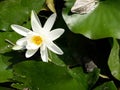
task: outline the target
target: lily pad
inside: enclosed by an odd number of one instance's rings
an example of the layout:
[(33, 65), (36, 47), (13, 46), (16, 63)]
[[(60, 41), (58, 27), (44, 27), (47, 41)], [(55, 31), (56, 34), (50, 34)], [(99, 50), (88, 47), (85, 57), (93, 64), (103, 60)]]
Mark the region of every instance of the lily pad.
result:
[(107, 82), (101, 85), (94, 89), (92, 90), (117, 90), (116, 86), (115, 85), (112, 81), (108, 82)]
[(14, 80), (17, 81), (18, 81), (18, 83), (14, 83), (12, 86), (17, 88), (18, 89), (23, 90), (23, 88), (28, 88), (32, 90), (38, 90), (36, 89), (45, 90), (79, 90), (80, 88), (78, 84), (68, 73), (66, 68), (64, 67), (57, 66), (53, 64), (49, 63), (40, 62), (32, 61), (26, 61), (15, 65), (14, 68), (14, 73), (15, 75)]
[(69, 70), (69, 71), (72, 76), (78, 81), (79, 85), (79, 87), (83, 90), (90, 90), (93, 85), (95, 84), (99, 77), (99, 71), (100, 73), (99, 69), (96, 68), (92, 71), (94, 72), (86, 73), (83, 71), (82, 67), (77, 67), (75, 68)]
[(99, 3), (98, 7), (93, 11), (90, 13), (82, 15), (78, 14), (74, 14), (68, 15), (70, 10), (72, 7), (75, 1), (73, 0), (67, 0), (66, 5), (66, 7), (63, 14), (65, 20), (68, 26), (72, 32), (82, 34), (87, 37), (91, 39), (99, 39), (109, 37), (120, 38), (120, 11), (119, 13), (120, 8), (119, 6), (120, 0), (112, 1), (114, 0), (100, 0)]
[(120, 64), (119, 51), (119, 45), (116, 39), (114, 39), (113, 42), (113, 46), (111, 50), (110, 57), (109, 55), (108, 63), (111, 73), (116, 79), (120, 80)]
[(28, 21), (30, 16), (31, 10), (36, 10), (37, 12), (41, 10), (39, 9), (42, 9), (42, 6), (44, 2), (44, 0), (4, 0), (0, 2), (0, 11), (1, 9), (0, 14), (0, 30), (4, 31), (8, 31), (11, 30), (10, 25), (13, 24), (17, 24), (22, 25)]
[(49, 52), (49, 61), (50, 61), (57, 65), (62, 66), (66, 66), (64, 62), (59, 58), (59, 56), (50, 51)]
[[(9, 60), (8, 57), (6, 57), (2, 55), (0, 55), (0, 83), (11, 81), (9, 80), (12, 79), (13, 75), (12, 69), (8, 66), (10, 66), (10, 62), (7, 61)], [(10, 57), (9, 56), (9, 58), (10, 58)]]
[(20, 38), (21, 36), (14, 32), (0, 32), (0, 53), (3, 53), (11, 51), (11, 49), (13, 45), (11, 44), (15, 44), (16, 40)]

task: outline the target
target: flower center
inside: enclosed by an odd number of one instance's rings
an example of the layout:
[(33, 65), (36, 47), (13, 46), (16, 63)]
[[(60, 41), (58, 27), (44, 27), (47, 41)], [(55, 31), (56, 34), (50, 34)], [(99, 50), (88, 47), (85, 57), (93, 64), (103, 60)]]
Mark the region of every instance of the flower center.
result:
[(41, 44), (43, 40), (42, 39), (40, 36), (33, 36), (32, 39), (31, 39), (34, 44), (39, 45)]

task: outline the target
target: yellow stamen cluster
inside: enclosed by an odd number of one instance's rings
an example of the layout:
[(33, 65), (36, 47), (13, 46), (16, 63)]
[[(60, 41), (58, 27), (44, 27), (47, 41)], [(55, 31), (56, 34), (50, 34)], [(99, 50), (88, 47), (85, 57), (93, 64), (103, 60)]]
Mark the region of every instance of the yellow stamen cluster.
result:
[(32, 38), (32, 42), (37, 45), (40, 45), (42, 42), (42, 38), (39, 36), (33, 36)]

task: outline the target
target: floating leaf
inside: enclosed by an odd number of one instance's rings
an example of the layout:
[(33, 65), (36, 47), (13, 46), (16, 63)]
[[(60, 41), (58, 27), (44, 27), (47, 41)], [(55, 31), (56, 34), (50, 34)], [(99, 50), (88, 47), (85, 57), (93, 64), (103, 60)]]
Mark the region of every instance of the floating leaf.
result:
[(13, 76), (12, 69), (8, 66), (10, 66), (10, 62), (8, 62), (8, 61), (10, 57), (9, 58), (2, 55), (0, 55), (0, 84), (2, 82), (6, 82), (10, 81), (10, 78), (11, 80)]
[(85, 73), (81, 67), (78, 67), (74, 68), (69, 70), (69, 71), (72, 76), (78, 81), (79, 85), (79, 86), (81, 89), (82, 90), (88, 90), (95, 84), (98, 79), (99, 75), (99, 70), (98, 69), (94, 69), (94, 71), (89, 73)]
[(111, 71), (111, 73), (116, 79), (120, 80), (120, 64), (119, 51), (119, 45), (116, 39), (114, 39), (113, 42), (113, 47), (112, 47), (110, 55), (108, 60), (108, 64)]
[(112, 81), (108, 82), (107, 82), (99, 86), (92, 90), (117, 90), (116, 86), (115, 85)]
[(11, 51), (12, 46), (14, 46), (12, 44), (14, 43), (15, 45), (16, 40), (21, 37), (21, 36), (14, 32), (0, 32), (0, 53), (4, 53), (10, 51)]
[[(78, 84), (68, 73), (66, 68), (64, 67), (60, 67), (50, 63), (39, 62), (33, 61), (25, 61), (27, 62), (23, 62), (15, 65), (14, 68), (15, 80), (19, 81), (19, 85), (17, 86), (17, 84), (13, 84), (13, 87), (20, 87), (18, 89), (24, 90), (22, 89), (24, 88), (28, 88), (32, 90), (38, 90), (36, 89), (45, 90), (78, 90), (81, 88), (78, 85)], [(21, 88), (20, 86), (21, 84)]]
[(55, 64), (61, 66), (66, 66), (64, 62), (61, 60), (59, 56), (54, 53), (50, 51), (49, 52), (49, 60)]
[(44, 2), (44, 0), (4, 0), (0, 2), (0, 11), (1, 9), (0, 14), (0, 30), (6, 31), (11, 30), (10, 25), (13, 24), (18, 24), (22, 25), (29, 20), (30, 15), (31, 11), (32, 10), (36, 10), (37, 12), (41, 10), (39, 9), (41, 9)]
[(68, 15), (68, 10), (69, 12), (71, 8), (75, 1), (73, 0), (68, 0), (66, 4), (66, 9), (64, 14), (64, 18), (67, 24), (72, 32), (82, 34), (87, 37), (91, 39), (97, 39), (109, 37), (120, 38), (120, 11), (119, 13), (120, 8), (119, 6), (120, 0), (112, 1), (114, 0), (100, 0), (99, 3), (98, 7), (92, 12), (88, 14), (80, 15), (81, 14), (76, 14)]

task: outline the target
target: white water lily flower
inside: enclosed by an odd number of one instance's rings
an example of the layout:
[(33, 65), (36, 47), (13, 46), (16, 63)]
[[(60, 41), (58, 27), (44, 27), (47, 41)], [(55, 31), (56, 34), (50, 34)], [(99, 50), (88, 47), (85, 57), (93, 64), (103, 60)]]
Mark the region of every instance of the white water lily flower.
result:
[(17, 40), (16, 44), (13, 48), (14, 50), (27, 49), (26, 54), (25, 53), (26, 58), (28, 58), (32, 56), (36, 53), (39, 48), (40, 48), (40, 51), (41, 57), (44, 62), (48, 62), (48, 53), (47, 49), (48, 49), (57, 54), (62, 55), (63, 53), (63, 52), (53, 41), (60, 37), (64, 32), (64, 29), (60, 28), (52, 30), (51, 30), (55, 21), (56, 17), (56, 14), (52, 14), (47, 20), (43, 27), (42, 26), (37, 15), (34, 11), (32, 11), (31, 16), (31, 23), (32, 29), (33, 31), (30, 30), (24, 27), (17, 25), (13, 24), (12, 26), (11, 24), (11, 28), (19, 34), (23, 36), (24, 36), (24, 37), (18, 40)]

